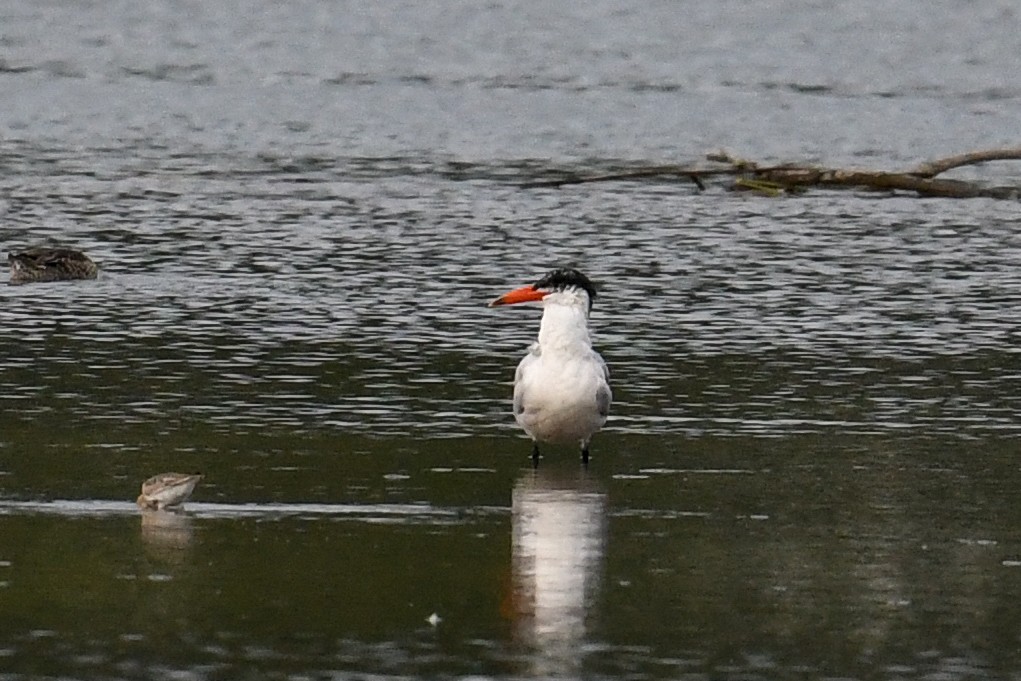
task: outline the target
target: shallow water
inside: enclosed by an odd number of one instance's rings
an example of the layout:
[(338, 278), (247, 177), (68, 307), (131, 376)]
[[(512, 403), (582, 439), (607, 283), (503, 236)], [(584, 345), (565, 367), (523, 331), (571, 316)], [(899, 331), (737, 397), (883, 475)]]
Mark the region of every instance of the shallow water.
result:
[[(0, 237), (8, 250), (46, 242), (77, 245), (101, 264), (97, 281), (0, 288), (0, 679), (488, 677), (497, 678), (1006, 678), (1021, 669), (1016, 612), (1021, 546), (1015, 493), (1021, 287), (1015, 204), (821, 192), (773, 199), (656, 180), (522, 190), (533, 179), (691, 160), (722, 146), (742, 156), (898, 168), (947, 153), (1017, 143), (1019, 21), (1012, 4), (896, 3), (587, 5), (585, 10), (524, 4), (360, 7), (312, 2), (227, 8), (171, 1), (137, 5), (0, 5)], [(615, 404), (585, 472), (573, 451), (549, 449), (537, 473), (509, 412), (510, 378), (538, 325), (537, 309), (487, 309), (488, 300), (562, 262), (578, 264), (601, 287), (591, 320), (596, 343), (611, 368)], [(141, 514), (131, 503), (143, 478), (168, 469), (206, 474), (184, 514)], [(1018, 169), (995, 163), (959, 175), (1015, 183)]]

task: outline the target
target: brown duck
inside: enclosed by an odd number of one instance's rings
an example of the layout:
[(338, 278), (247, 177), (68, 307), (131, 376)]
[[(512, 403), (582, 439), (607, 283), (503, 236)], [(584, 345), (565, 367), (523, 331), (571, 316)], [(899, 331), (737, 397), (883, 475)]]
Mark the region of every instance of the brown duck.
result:
[(10, 284), (18, 284), (83, 279), (93, 279), (97, 277), (98, 267), (88, 256), (77, 250), (61, 248), (32, 248), (20, 253), (9, 253), (8, 258), (11, 275)]

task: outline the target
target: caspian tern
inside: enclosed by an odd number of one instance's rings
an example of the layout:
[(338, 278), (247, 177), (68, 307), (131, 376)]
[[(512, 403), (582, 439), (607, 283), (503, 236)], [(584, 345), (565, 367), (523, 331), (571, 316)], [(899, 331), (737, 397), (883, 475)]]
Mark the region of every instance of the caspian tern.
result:
[(538, 465), (540, 443), (563, 444), (580, 443), (583, 463), (588, 464), (590, 438), (605, 424), (612, 398), (607, 367), (601, 356), (592, 349), (588, 327), (588, 317), (596, 294), (594, 286), (584, 274), (573, 268), (559, 268), (551, 271), (533, 284), (510, 291), (490, 303), (489, 307), (541, 301), (543, 312), (538, 338), (518, 365), (514, 379), (513, 408), (516, 421), (533, 440), (532, 461)]

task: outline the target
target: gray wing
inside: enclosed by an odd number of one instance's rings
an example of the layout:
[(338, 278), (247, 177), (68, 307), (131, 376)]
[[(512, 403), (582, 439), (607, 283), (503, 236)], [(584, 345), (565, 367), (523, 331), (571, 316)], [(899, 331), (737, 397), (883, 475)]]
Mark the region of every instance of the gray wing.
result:
[(596, 399), (598, 412), (604, 419), (609, 415), (609, 411), (612, 400), (612, 394), (609, 386), (604, 384), (605, 385), (600, 386), (597, 392)]
[(513, 398), (513, 414), (517, 416), (523, 413), (524, 390), (520, 384), (516, 384), (515, 386)]
[(525, 370), (533, 363), (538, 360), (540, 353), (538, 343), (533, 343), (528, 352), (517, 366), (514, 382), (513, 401), (513, 412), (516, 416), (522, 414), (524, 410), (525, 387), (521, 379)]
[(612, 400), (612, 392), (609, 386), (609, 370), (604, 360), (597, 355), (603, 371), (604, 381), (597, 390), (596, 400), (598, 412), (604, 419), (608, 416), (610, 407)]

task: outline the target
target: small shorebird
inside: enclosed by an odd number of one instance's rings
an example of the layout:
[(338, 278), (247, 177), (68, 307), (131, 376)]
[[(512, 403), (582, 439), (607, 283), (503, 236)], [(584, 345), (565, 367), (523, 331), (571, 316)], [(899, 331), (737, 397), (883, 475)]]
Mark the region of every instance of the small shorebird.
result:
[(590, 438), (605, 424), (612, 399), (608, 370), (601, 356), (592, 349), (588, 328), (588, 317), (596, 294), (594, 286), (584, 274), (573, 268), (560, 268), (549, 272), (535, 283), (509, 292), (490, 303), (489, 307), (539, 301), (544, 309), (537, 340), (517, 367), (514, 383), (513, 410), (517, 422), (533, 440), (532, 465), (538, 465), (540, 442), (558, 444), (580, 443), (583, 463), (588, 464)]
[(149, 478), (142, 484), (141, 493), (136, 502), (142, 509), (153, 510), (171, 509), (179, 507), (188, 499), (196, 486), (203, 476), (198, 474), (164, 473)]
[(77, 250), (62, 248), (32, 248), (20, 253), (9, 253), (8, 260), (11, 275), (10, 284), (36, 283), (82, 279), (93, 279), (97, 277), (98, 267), (88, 256)]

